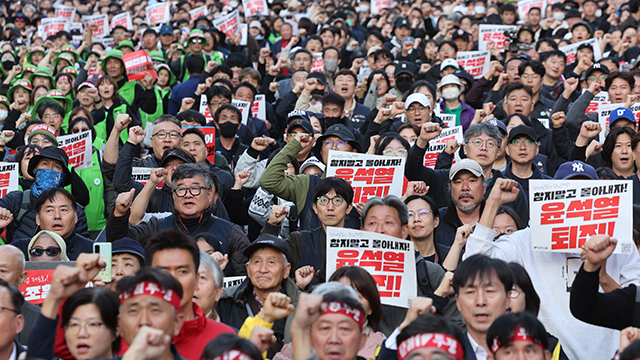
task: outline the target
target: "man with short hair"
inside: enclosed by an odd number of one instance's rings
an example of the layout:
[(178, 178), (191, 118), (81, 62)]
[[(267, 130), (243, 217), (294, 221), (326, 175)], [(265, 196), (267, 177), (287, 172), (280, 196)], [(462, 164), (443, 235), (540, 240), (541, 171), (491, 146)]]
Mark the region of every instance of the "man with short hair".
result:
[(197, 163), (204, 163), (209, 166), (216, 176), (218, 180), (219, 185), (216, 189), (219, 195), (223, 197), (224, 192), (232, 187), (235, 181), (233, 175), (213, 163), (207, 158), (208, 150), (206, 146), (206, 141), (204, 133), (198, 128), (193, 127), (185, 130), (182, 134), (182, 142), (181, 147), (192, 155), (195, 159)]
[(274, 235), (268, 234), (262, 234), (243, 252), (249, 261), (246, 263), (247, 277), (241, 284), (229, 289), (223, 295), (219, 302), (217, 311), (222, 322), (236, 328), (241, 328), (247, 317), (257, 316), (262, 320), (271, 324), (275, 334), (276, 342), (270, 349), (269, 353), (277, 354), (283, 345), (291, 342), (291, 323), (294, 317), (290, 315), (280, 319), (264, 318), (265, 304), (269, 301), (268, 296), (272, 293), (280, 293), (285, 295), (290, 299), (293, 306), (297, 305), (300, 290), (290, 277), (291, 267), (289, 253), (286, 242)]
[(158, 34), (154, 29), (148, 28), (149, 29), (145, 30), (142, 38), (143, 42), (143, 46), (145, 50), (149, 52), (156, 51), (158, 50), (157, 44), (158, 42)]
[[(155, 119), (151, 131), (150, 137), (151, 149), (150, 154), (142, 158), (138, 156), (133, 156), (132, 161), (132, 166), (139, 167), (147, 167), (156, 168), (160, 166), (161, 160), (166, 150), (180, 147), (182, 140), (181, 124), (173, 115), (165, 114)], [(134, 155), (141, 151), (136, 147), (143, 141), (135, 142), (130, 138), (121, 149), (119, 157), (132, 151)], [(135, 146), (137, 149), (125, 149), (131, 145)], [(121, 192), (127, 190), (121, 190), (116, 188), (116, 191)], [(145, 133), (143, 139), (148, 135)]]
[(205, 60), (202, 54), (191, 54), (186, 57), (185, 63), (188, 74), (190, 74), (189, 78), (185, 80), (180, 84), (176, 86), (172, 89), (171, 96), (169, 104), (168, 113), (175, 116), (178, 112), (181, 106), (183, 98), (192, 96), (195, 92), (200, 81), (200, 75), (205, 71)]
[(250, 244), (241, 227), (212, 214), (210, 208), (215, 195), (213, 174), (207, 165), (199, 164), (181, 164), (173, 173), (171, 177), (171, 192), (173, 193), (174, 211), (171, 215), (161, 219), (153, 217), (148, 221), (143, 221), (136, 225), (129, 225), (130, 209), (133, 199), (133, 190), (118, 195), (115, 208), (109, 219), (105, 230), (108, 241), (112, 242), (123, 237), (129, 237), (139, 242), (145, 246), (148, 241), (149, 235), (170, 228), (175, 229), (190, 235), (206, 232), (213, 234), (220, 242), (224, 253), (229, 255), (230, 265), (227, 269), (231, 274), (242, 275), (246, 273), (243, 251)]
[(214, 124), (216, 127), (216, 141), (215, 146), (216, 152), (220, 152), (226, 159), (233, 170), (243, 152), (249, 147), (242, 143), (237, 135), (237, 133), (242, 124), (242, 115), (239, 109), (232, 105), (223, 105), (219, 107), (214, 116)]
[(552, 357), (551, 351), (547, 350), (549, 336), (543, 324), (532, 314), (526, 311), (516, 313), (506, 313), (495, 320), (487, 332), (486, 343), (492, 353), (495, 360), (502, 360), (511, 359), (515, 357), (534, 360), (550, 360)]
[(507, 166), (504, 172), (505, 177), (517, 181), (524, 191), (527, 199), (529, 199), (529, 179), (552, 179), (548, 175), (541, 173), (537, 166), (533, 165), (533, 160), (538, 153), (539, 147), (536, 134), (531, 127), (524, 125), (520, 125), (510, 130), (506, 151), (511, 161)]
[(168, 229), (149, 236), (145, 249), (145, 262), (151, 267), (166, 271), (181, 284), (183, 294), (179, 306), (179, 311), (183, 316), (182, 330), (173, 339), (173, 343), (181, 354), (189, 359), (195, 359), (199, 357), (208, 343), (220, 334), (229, 332), (234, 333), (233, 329), (224, 324), (208, 318), (193, 300), (193, 295), (198, 283), (197, 278), (200, 260), (200, 251), (194, 240), (185, 233), (172, 229)]
[(26, 351), (24, 347), (16, 340), (16, 336), (24, 329), (24, 318), (20, 311), (25, 300), (16, 286), (11, 285), (4, 280), (0, 279), (0, 325), (2, 329), (0, 333), (0, 359), (5, 360), (12, 360), (17, 359), (22, 353)]
[(108, 284), (111, 290), (115, 291), (117, 283), (124, 277), (133, 275), (145, 266), (145, 255), (144, 250), (140, 243), (130, 238), (124, 238), (117, 240), (112, 243), (112, 282)]
[(562, 82), (562, 78), (565, 68), (567, 59), (565, 54), (559, 50), (552, 50), (547, 52), (541, 53), (540, 60), (545, 68), (545, 74), (543, 78), (542, 87), (543, 90), (550, 94), (552, 100), (556, 99)]

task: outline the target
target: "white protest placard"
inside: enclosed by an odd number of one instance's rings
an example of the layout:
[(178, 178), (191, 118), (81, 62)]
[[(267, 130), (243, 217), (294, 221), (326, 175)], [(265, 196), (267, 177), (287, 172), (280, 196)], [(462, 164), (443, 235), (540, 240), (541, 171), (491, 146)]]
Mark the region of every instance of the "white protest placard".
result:
[[(602, 130), (599, 135), (599, 143), (604, 144), (607, 133), (608, 135), (609, 122), (609, 118), (612, 111), (625, 105), (620, 103), (618, 104), (613, 104), (601, 103), (598, 108), (598, 122), (600, 123)], [(636, 126), (639, 122), (640, 118), (640, 103), (634, 103), (630, 108), (635, 117), (636, 121)]]
[(110, 29), (112, 29), (116, 27), (117, 26), (122, 26), (128, 30), (133, 30), (132, 20), (131, 17), (130, 12), (123, 12), (112, 17), (110, 24)]
[(199, 108), (199, 112), (204, 115), (207, 123), (212, 121), (213, 119), (212, 115), (209, 110), (208, 104), (208, 100), (206, 95), (202, 94), (201, 96)]
[(247, 45), (248, 35), (248, 25), (243, 23), (240, 23), (239, 26), (239, 30), (241, 34), (240, 46), (245, 46)]
[(260, 95), (256, 95), (253, 103), (251, 108), (252, 112), (252, 116), (261, 119), (266, 120), (266, 96), (263, 94), (258, 94)]
[(93, 37), (102, 38), (108, 36), (110, 32), (109, 25), (108, 14), (101, 14), (103, 15), (82, 16), (82, 22), (86, 29), (91, 25), (96, 25), (97, 27), (92, 34)]
[(376, 282), (382, 304), (393, 306), (408, 308), (412, 299), (417, 297), (417, 280), (414, 249), (413, 243), (407, 240), (395, 238), (387, 235), (345, 228), (327, 227), (326, 242), (326, 275), (328, 279), (335, 271), (343, 266), (357, 266), (361, 267), (370, 273)]
[(402, 185), (404, 181), (404, 171), (405, 157), (382, 156), (356, 153), (330, 150), (328, 155), (327, 168), (325, 173), (327, 177), (335, 176), (343, 179), (350, 183), (354, 191), (354, 198), (353, 203), (365, 202), (372, 197), (382, 197), (389, 195), (402, 196)]
[(589, 104), (587, 108), (586, 113), (597, 113), (599, 108), (600, 104), (609, 104), (610, 102), (609, 95), (608, 97), (608, 92), (604, 91), (602, 91), (597, 94), (594, 97)]
[(196, 20), (198, 17), (203, 16), (207, 16), (209, 13), (207, 6), (204, 5), (197, 8), (193, 9), (189, 11), (190, 17), (192, 21)]
[(98, 38), (92, 39), (94, 43), (100, 43), (107, 48), (107, 50), (114, 47), (115, 43), (114, 38), (112, 37), (105, 37), (103, 38)]
[(91, 167), (92, 165), (92, 140), (91, 131), (85, 131), (85, 132), (57, 137), (58, 143), (58, 147), (65, 151), (69, 159), (69, 165), (73, 166), (75, 170), (78, 170)]
[(269, 15), (269, 10), (268, 5), (266, 0), (242, 0), (242, 4), (244, 9), (245, 17), (246, 18), (253, 16), (265, 15)]
[(239, 28), (240, 20), (238, 11), (235, 10), (227, 14), (219, 16), (212, 20), (213, 26), (222, 32), (228, 37), (231, 37), (234, 33), (238, 32)]
[(0, 198), (4, 197), (8, 193), (14, 191), (19, 190), (19, 163), (0, 162)]
[(599, 61), (602, 57), (602, 55), (598, 39), (593, 38), (581, 42), (560, 47), (558, 49), (566, 54), (567, 58), (566, 64), (568, 65), (576, 61), (576, 57), (577, 51), (579, 46), (583, 44), (588, 44), (592, 46), (593, 50), (593, 54), (595, 61)]
[(164, 3), (157, 3), (150, 5), (146, 6), (146, 12), (147, 22), (151, 25), (155, 23), (157, 24), (168, 23), (170, 22), (170, 9), (171, 3), (166, 2)]
[(223, 282), (223, 288), (228, 288), (236, 286), (241, 284), (247, 277), (248, 276), (232, 276), (230, 277), (224, 277)]
[(456, 121), (456, 115), (454, 114), (437, 114), (438, 118), (440, 118), (445, 125), (446, 127), (450, 128), (455, 127)]
[(490, 51), (469, 51), (465, 52), (459, 51), (461, 52), (457, 52), (457, 58), (456, 60), (461, 67), (470, 74), (476, 79), (481, 78), (484, 74), (488, 72), (490, 68)]
[[(619, 239), (614, 253), (629, 254), (637, 250), (633, 241), (633, 186), (631, 180), (530, 180), (529, 185), (530, 189), (529, 194), (531, 233), (537, 235), (531, 237), (533, 250), (580, 253), (583, 245), (594, 235), (607, 235)], [(583, 164), (575, 163), (572, 170), (576, 172), (584, 171)]]
[(74, 22), (76, 10), (77, 9), (73, 6), (65, 6), (61, 4), (56, 4), (55, 6), (54, 4), (55, 16), (57, 18), (63, 18), (70, 22)]
[(509, 25), (498, 25), (481, 24), (479, 27), (479, 33), (478, 50), (483, 51), (488, 50), (488, 45), (489, 41), (494, 41), (494, 49), (502, 51), (506, 48), (504, 42), (507, 38), (504, 34), (505, 31), (516, 31), (517, 27)]
[(43, 18), (41, 21), (41, 26), (38, 30), (41, 37), (45, 40), (49, 37), (56, 34), (61, 31), (70, 31), (70, 22), (63, 18)]
[(244, 101), (233, 99), (232, 101), (232, 105), (241, 111), (242, 117), (242, 123), (246, 126), (251, 109), (250, 107), (251, 103)]
[(382, 9), (387, 9), (391, 7), (391, 0), (372, 0), (371, 5), (371, 13), (374, 14), (379, 14)]
[[(84, 27), (82, 22), (74, 22), (70, 23), (70, 32), (77, 30), (81, 33), (83, 32)], [(74, 41), (75, 40), (77, 36), (82, 40), (82, 35), (75, 35), (73, 35), (72, 37)]]
[[(457, 126), (455, 127), (443, 129), (439, 136), (429, 141), (429, 146), (426, 152), (423, 164), (425, 167), (434, 168), (436, 163), (438, 154), (445, 150), (447, 142), (452, 139), (455, 139), (458, 143), (462, 144), (464, 138), (462, 126)], [(452, 163), (453, 164), (460, 160), (457, 150)]]
[(142, 184), (145, 184), (149, 181), (151, 173), (152, 168), (142, 167), (132, 167), (132, 178), (133, 180)]
[(519, 17), (521, 19), (525, 19), (529, 12), (532, 7), (538, 7), (541, 11), (541, 18), (544, 19), (545, 17), (545, 12), (547, 5), (547, 0), (519, 0), (517, 2)]

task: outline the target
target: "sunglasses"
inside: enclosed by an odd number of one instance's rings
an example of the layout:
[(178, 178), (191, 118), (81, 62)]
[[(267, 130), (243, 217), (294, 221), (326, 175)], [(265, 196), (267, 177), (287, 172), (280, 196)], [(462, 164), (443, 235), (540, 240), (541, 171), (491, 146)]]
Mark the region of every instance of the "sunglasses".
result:
[(15, 21), (19, 22), (23, 22), (26, 20), (22, 18), (16, 18)]
[(203, 40), (201, 39), (193, 39), (192, 38), (191, 43), (195, 43), (194, 44), (196, 43), (199, 44), (203, 43)]
[(60, 254), (61, 250), (61, 248), (57, 247), (49, 247), (45, 249), (41, 248), (33, 248), (29, 250), (30, 255), (33, 257), (39, 257), (43, 255), (46, 251), (47, 256), (54, 257)]

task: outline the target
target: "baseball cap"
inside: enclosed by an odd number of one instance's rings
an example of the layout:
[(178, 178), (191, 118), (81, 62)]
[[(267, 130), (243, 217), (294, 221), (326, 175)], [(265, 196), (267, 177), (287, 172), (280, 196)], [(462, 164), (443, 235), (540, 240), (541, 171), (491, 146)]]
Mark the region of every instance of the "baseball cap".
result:
[(411, 28), (410, 23), (406, 18), (399, 18), (395, 23), (395, 28), (406, 27), (410, 29)]
[(166, 150), (165, 153), (162, 158), (161, 161), (160, 167), (164, 167), (167, 162), (172, 159), (179, 159), (185, 162), (186, 163), (192, 163), (194, 162), (190, 159), (177, 152), (174, 148), (170, 150)]
[(509, 132), (508, 143), (511, 143), (516, 137), (521, 136), (526, 136), (533, 140), (535, 142), (537, 142), (537, 136), (535, 132), (532, 127), (525, 125), (520, 125), (514, 128)]
[(598, 180), (599, 178), (595, 169), (590, 165), (578, 160), (570, 162), (566, 162), (560, 165), (553, 179), (570, 179), (578, 177), (585, 177), (592, 180)]
[(71, 185), (72, 179), (70, 171), (68, 167), (68, 157), (65, 151), (55, 146), (49, 146), (42, 149), (40, 153), (36, 155), (29, 161), (28, 170), (28, 174), (35, 178), (35, 169), (39, 162), (43, 159), (50, 159), (58, 161), (62, 163), (63, 167), (63, 173), (66, 175), (62, 186), (66, 186)]
[(382, 47), (378, 46), (373, 46), (368, 50), (367, 55), (368, 58), (370, 56), (378, 50), (382, 49)]
[(440, 67), (440, 71), (443, 71), (445, 68), (450, 66), (456, 68), (454, 69), (458, 69), (460, 68), (458, 63), (457, 63), (456, 59), (446, 59), (441, 63)]
[(326, 85), (327, 85), (326, 75), (324, 73), (320, 72), (311, 72), (307, 77), (307, 79), (313, 78), (318, 80), (321, 84)]
[(127, 237), (125, 237), (120, 239), (113, 242), (112, 245), (112, 254), (129, 253), (138, 256), (141, 262), (141, 265), (144, 265), (145, 253), (143, 248), (141, 244), (137, 241)]
[(269, 234), (262, 234), (252, 242), (252, 244), (245, 249), (244, 253), (243, 253), (245, 257), (250, 258), (255, 251), (265, 247), (269, 247), (277, 250), (281, 252), (286, 256), (287, 260), (290, 259), (288, 247), (285, 241), (276, 236)]
[(504, 135), (509, 134), (509, 133), (504, 122), (496, 119), (491, 119), (486, 122), (499, 128), (499, 129)]
[(361, 147), (359, 142), (355, 138), (352, 131), (346, 125), (342, 124), (336, 124), (329, 127), (321, 137), (317, 139), (316, 143), (313, 149), (313, 152), (320, 161), (325, 162), (327, 161), (321, 157), (322, 151), (323, 141), (327, 138), (331, 136), (335, 136), (343, 140), (348, 142), (357, 152), (361, 152)]
[(249, 28), (256, 28), (261, 29), (262, 27), (261, 23), (259, 21), (255, 20), (253, 22), (252, 20), (249, 26)]
[[(581, 18), (581, 13), (576, 9), (570, 9), (565, 16), (565, 21), (566, 19), (575, 18)], [(575, 24), (573, 25), (571, 29), (572, 31)]]
[(302, 127), (306, 132), (310, 134), (314, 134), (314, 130), (311, 124), (308, 120), (303, 120), (305, 119), (298, 118), (290, 123), (287, 129), (287, 132), (290, 133), (294, 127)]
[(602, 71), (606, 74), (608, 75), (610, 72), (609, 68), (606, 66), (600, 63), (594, 63), (585, 73), (585, 80), (592, 72), (597, 71)]
[(408, 74), (412, 76), (415, 76), (415, 68), (413, 64), (407, 61), (402, 61), (397, 64), (395, 69), (394, 76), (397, 77), (402, 74)]
[(160, 29), (160, 35), (173, 35), (173, 28), (169, 25), (163, 25)]
[(206, 233), (201, 233), (197, 234), (194, 238), (196, 242), (199, 241), (203, 240), (213, 247), (214, 251), (221, 252), (222, 254), (222, 248), (220, 242), (213, 234), (204, 232)]
[(415, 93), (408, 96), (405, 102), (405, 109), (408, 109), (411, 104), (416, 102), (421, 104), (423, 106), (427, 107), (431, 107), (430, 104), (429, 98), (425, 95), (421, 93)]
[(318, 167), (320, 170), (324, 172), (326, 167), (320, 160), (314, 156), (311, 156), (313, 157), (309, 157), (300, 167), (299, 172), (301, 175), (304, 171), (306, 169), (309, 167), (314, 166)]
[(458, 86), (462, 89), (459, 91), (464, 92), (465, 87), (456, 75), (450, 74), (445, 76), (441, 80), (439, 89), (440, 89), (446, 85), (453, 84), (459, 85)]
[(470, 39), (469, 33), (461, 29), (459, 29), (453, 33), (452, 40), (455, 40), (459, 38), (463, 39), (463, 40), (468, 42)]
[(450, 170), (449, 177), (450, 180), (453, 180), (457, 173), (461, 171), (469, 171), (474, 175), (478, 177), (485, 176), (481, 166), (474, 160), (470, 159), (463, 159), (453, 164)]
[(615, 109), (610, 113), (609, 124), (610, 129), (614, 122), (621, 120), (624, 120), (632, 122), (635, 126), (636, 122), (636, 119), (633, 113), (629, 108), (620, 107)]
[[(580, 22), (577, 22), (571, 26), (571, 31), (573, 31), (576, 27), (580, 26), (584, 26), (588, 31), (591, 34), (593, 34), (593, 30), (592, 29), (588, 23), (583, 21), (578, 21)], [(576, 9), (575, 11), (579, 14), (580, 14)], [(574, 10), (570, 11), (568, 12), (570, 13)]]
[(287, 115), (287, 121), (288, 123), (293, 121), (297, 119), (301, 119), (307, 122), (310, 122), (310, 118), (306, 111), (297, 109), (296, 109), (292, 111)]

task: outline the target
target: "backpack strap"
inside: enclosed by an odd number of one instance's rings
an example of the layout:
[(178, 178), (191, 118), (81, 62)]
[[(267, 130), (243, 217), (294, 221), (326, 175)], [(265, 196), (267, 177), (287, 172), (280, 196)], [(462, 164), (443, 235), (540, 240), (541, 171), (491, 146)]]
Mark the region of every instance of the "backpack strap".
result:
[(416, 272), (418, 283), (419, 289), (421, 290), (424, 296), (428, 296), (433, 293), (433, 289), (430, 283), (428, 275), (426, 260), (422, 259), (417, 263), (416, 269), (417, 273)]
[(24, 191), (23, 190), (22, 204), (21, 202), (20, 210), (16, 219), (17, 222), (20, 223), (22, 218), (26, 215), (25, 214), (31, 210), (31, 191), (32, 190), (28, 189)]

